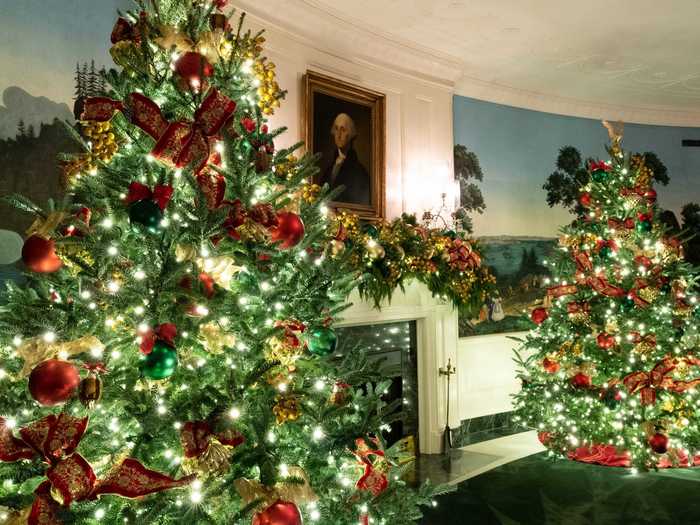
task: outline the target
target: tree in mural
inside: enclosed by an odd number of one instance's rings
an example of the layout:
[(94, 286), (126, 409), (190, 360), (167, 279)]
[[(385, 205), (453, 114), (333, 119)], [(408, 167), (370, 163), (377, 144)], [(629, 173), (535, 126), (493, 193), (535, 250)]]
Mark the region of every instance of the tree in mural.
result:
[(652, 182), (658, 178), (645, 163), (645, 157), (624, 155), (620, 147), (621, 136), (612, 134), (611, 161), (589, 161), (587, 175), (576, 200), (585, 210), (571, 225), (564, 227), (559, 249), (548, 262), (553, 278), (547, 293), (549, 307), (532, 310), (531, 318), (538, 326), (526, 336), (520, 355), (522, 390), (515, 396), (519, 421), (538, 430), (540, 439), (554, 454), (590, 463), (647, 468), (694, 465), (700, 463), (700, 415), (697, 411), (700, 375), (697, 293), (697, 279), (684, 259), (677, 239), (670, 237), (659, 220), (660, 214)]
[(483, 181), (483, 173), (477, 156), (474, 152), (470, 151), (463, 145), (458, 144), (454, 146), (454, 166), (455, 178), (459, 182), (460, 194), (460, 209), (457, 210), (455, 218), (460, 222), (465, 231), (471, 233), (473, 230), (473, 224), (471, 219), (468, 214), (474, 212), (481, 214), (486, 208), (483, 196), (480, 189), (472, 180)]
[[(551, 207), (559, 205), (567, 209), (576, 216), (584, 216), (587, 208), (579, 200), (581, 186), (585, 185), (589, 177), (588, 167), (593, 159), (588, 158), (584, 161), (578, 149), (573, 146), (565, 146), (560, 148), (556, 163), (556, 170), (548, 178), (543, 188), (547, 193), (547, 204)], [(664, 185), (668, 184), (669, 180), (667, 168), (654, 152), (646, 152), (640, 155), (644, 160), (644, 164), (653, 174), (653, 180)]]
[[(221, 10), (227, 1), (137, 0), (139, 10), (122, 15), (113, 27), (111, 54), (121, 69), (107, 73), (111, 92), (85, 100), (78, 140), (85, 152), (64, 158), (68, 200), (42, 208), (17, 195), (9, 200), (36, 216), (21, 254), (28, 271), (26, 287), (10, 286), (0, 309), (0, 415), (0, 505), (13, 523), (237, 523), (301, 525), (302, 519), (338, 525), (408, 523), (420, 517), (419, 505), (430, 503), (437, 491), (428, 484), (414, 491), (401, 480), (407, 467), (399, 448), (385, 448), (380, 430), (402, 401), (387, 405), (381, 398), (389, 384), (358, 348), (344, 356), (335, 355), (336, 335), (332, 326), (357, 278), (353, 258), (362, 265), (381, 257), (377, 244), (396, 242), (378, 232), (359, 235), (357, 223), (331, 220), (326, 204), (334, 195), (310, 183), (315, 171), (312, 157), (294, 158), (292, 149), (276, 150), (274, 142), (283, 130), (271, 130), (265, 120), (284, 97), (275, 80), (275, 66), (262, 55), (264, 38), (233, 25)], [(446, 265), (465, 276), (479, 256), (459, 239), (434, 236), (443, 251), (410, 259), (438, 278), (436, 269)], [(414, 226), (400, 234), (417, 246), (426, 243), (426, 230)], [(347, 238), (366, 244), (366, 259), (350, 249)]]

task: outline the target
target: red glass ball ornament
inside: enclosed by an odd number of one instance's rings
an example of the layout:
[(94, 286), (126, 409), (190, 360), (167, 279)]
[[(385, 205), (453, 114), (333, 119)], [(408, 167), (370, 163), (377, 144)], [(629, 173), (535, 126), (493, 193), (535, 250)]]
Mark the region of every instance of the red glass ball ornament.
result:
[(197, 91), (205, 89), (206, 78), (212, 76), (214, 72), (213, 66), (208, 62), (204, 56), (198, 53), (190, 51), (184, 54), (177, 59), (174, 65), (174, 72), (188, 87)]
[(305, 228), (302, 219), (296, 214), (292, 212), (282, 212), (277, 214), (278, 223), (277, 226), (271, 229), (272, 241), (275, 242), (283, 241), (278, 245), (282, 249), (288, 249), (297, 245), (303, 239), (305, 232)]
[(531, 318), (534, 323), (538, 325), (545, 321), (548, 317), (548, 313), (546, 309), (542, 307), (539, 307), (532, 310), (531, 314)]
[(57, 271), (62, 265), (62, 261), (56, 254), (54, 241), (37, 235), (33, 235), (25, 240), (22, 250), (22, 259), (27, 268), (34, 272), (41, 273), (51, 273)]
[(649, 203), (655, 203), (657, 199), (657, 192), (652, 188), (651, 188), (645, 192), (644, 196)]
[(648, 439), (649, 445), (654, 452), (661, 454), (667, 452), (668, 446), (668, 436), (657, 432)]
[(573, 387), (580, 388), (587, 388), (591, 386), (591, 377), (586, 374), (579, 372), (570, 379), (571, 383)]
[(585, 207), (589, 208), (591, 204), (591, 194), (587, 192), (580, 194), (579, 200), (580, 204)]
[(54, 406), (65, 402), (73, 396), (80, 383), (80, 378), (78, 368), (70, 362), (55, 359), (51, 359), (42, 362), (33, 369), (29, 377), (29, 391), (33, 398), (43, 406)]
[(599, 347), (606, 350), (611, 348), (616, 344), (615, 338), (613, 335), (603, 332), (597, 336), (597, 343)]
[(546, 357), (543, 361), (542, 365), (545, 371), (550, 374), (553, 374), (559, 371), (560, 367), (560, 365), (557, 361), (547, 358)]
[(278, 500), (263, 511), (255, 514), (252, 521), (252, 525), (302, 525), (302, 517), (295, 503)]

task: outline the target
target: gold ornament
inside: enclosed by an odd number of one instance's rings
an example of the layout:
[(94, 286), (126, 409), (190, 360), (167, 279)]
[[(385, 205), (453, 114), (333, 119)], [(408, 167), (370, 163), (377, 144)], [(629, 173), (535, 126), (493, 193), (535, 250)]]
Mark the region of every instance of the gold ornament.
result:
[(139, 45), (132, 41), (128, 40), (123, 40), (116, 43), (109, 50), (111, 56), (115, 64), (125, 69), (138, 70), (143, 68), (145, 62)]
[(638, 294), (641, 298), (650, 303), (654, 301), (659, 297), (661, 293), (659, 289), (651, 286), (646, 287), (639, 290)]
[(270, 241), (271, 237), (270, 231), (265, 226), (247, 217), (242, 225), (238, 226), (236, 230), (240, 236), (241, 240), (246, 241), (250, 241), (258, 243), (265, 243)]
[(285, 366), (289, 366), (294, 364), (296, 360), (300, 358), (303, 353), (303, 348), (301, 344), (293, 344), (286, 336), (273, 336), (268, 339), (265, 352), (266, 359), (271, 362), (278, 361)]
[(91, 351), (102, 352), (105, 347), (103, 343), (94, 336), (84, 336), (80, 338), (72, 341), (59, 343), (55, 342), (46, 342), (43, 337), (36, 337), (23, 341), (16, 350), (16, 354), (24, 360), (23, 368), (19, 373), (20, 378), (27, 377), (36, 365), (48, 359), (59, 358), (65, 360), (72, 356)]
[(195, 262), (199, 270), (208, 274), (214, 281), (218, 285), (225, 289), (229, 289), (230, 283), (234, 276), (242, 270), (242, 266), (238, 266), (233, 258), (228, 256), (217, 256), (201, 257), (197, 249), (194, 245), (190, 245), (178, 244), (175, 249), (176, 262)]
[(21, 510), (15, 510), (8, 507), (0, 506), (0, 515), (4, 515), (7, 517), (2, 521), (2, 525), (27, 525), (29, 517), (33, 506), (29, 506)]
[(383, 259), (385, 256), (385, 252), (384, 247), (373, 239), (369, 238), (366, 243), (366, 248), (368, 255), (370, 259), (375, 260)]
[(345, 250), (346, 246), (344, 242), (339, 240), (334, 239), (332, 240), (331, 240), (329, 244), (331, 253), (334, 257), (339, 255)]
[(233, 334), (223, 331), (219, 324), (215, 322), (210, 322), (199, 326), (199, 331), (200, 341), (206, 351), (213, 355), (217, 355), (223, 353), (226, 348), (230, 348), (234, 346), (236, 342), (236, 338)]
[(274, 170), (276, 176), (282, 179), (290, 179), (296, 169), (298, 163), (298, 159), (295, 155), (291, 154), (286, 157), (284, 161), (275, 165)]
[(301, 409), (298, 396), (292, 394), (276, 395), (275, 401), (276, 403), (272, 410), (276, 418), (277, 424), (280, 425), (290, 421), (295, 421), (301, 416)]
[(94, 406), (100, 399), (102, 391), (102, 382), (95, 372), (91, 371), (88, 376), (81, 380), (79, 387), (79, 399), (83, 405), (90, 409), (94, 408)]

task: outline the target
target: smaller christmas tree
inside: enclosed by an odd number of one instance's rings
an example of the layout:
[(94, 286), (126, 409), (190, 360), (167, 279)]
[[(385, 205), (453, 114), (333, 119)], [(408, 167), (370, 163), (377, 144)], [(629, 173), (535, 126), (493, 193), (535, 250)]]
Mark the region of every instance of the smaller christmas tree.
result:
[(589, 179), (580, 190), (579, 202), (587, 213), (563, 229), (559, 250), (548, 264), (553, 278), (543, 307), (532, 310), (531, 319), (538, 325), (527, 337), (518, 357), (523, 388), (516, 396), (516, 409), (521, 422), (538, 430), (541, 441), (556, 455), (602, 465), (650, 468), (700, 464), (700, 415), (696, 412), (699, 378), (696, 277), (682, 256), (679, 240), (669, 237), (659, 219), (656, 192), (651, 185), (652, 173), (641, 155), (625, 155), (621, 148), (621, 126), (608, 125), (611, 138), (610, 161), (589, 163)]

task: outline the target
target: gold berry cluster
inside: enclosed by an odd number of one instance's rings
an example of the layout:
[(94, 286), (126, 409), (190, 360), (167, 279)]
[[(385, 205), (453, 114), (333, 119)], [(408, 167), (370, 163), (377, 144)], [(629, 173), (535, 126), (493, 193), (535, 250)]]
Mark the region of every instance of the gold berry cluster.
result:
[(301, 197), (306, 203), (311, 204), (317, 199), (321, 189), (319, 185), (311, 183), (313, 184), (305, 184), (301, 189)]
[(298, 158), (294, 155), (290, 153), (282, 162), (278, 162), (275, 166), (275, 175), (281, 179), (288, 179), (292, 176), (294, 172), (298, 162)]
[(103, 162), (109, 162), (115, 154), (118, 148), (112, 128), (111, 121), (100, 122), (94, 121), (82, 121), (83, 131), (83, 135), (91, 142), (91, 150), (94, 160), (99, 160)]
[(273, 115), (275, 108), (280, 107), (280, 100), (284, 97), (276, 79), (275, 63), (267, 61), (264, 57), (256, 60), (253, 65), (253, 70), (259, 83), (257, 93), (259, 98), (258, 104), (264, 115)]
[(631, 157), (630, 162), (630, 166), (638, 172), (635, 182), (636, 186), (646, 187), (650, 186), (653, 173), (652, 169), (645, 165), (645, 160), (643, 155), (637, 154)]
[(301, 409), (298, 397), (292, 394), (276, 395), (275, 401), (276, 403), (272, 410), (276, 418), (277, 424), (282, 424), (289, 421), (295, 421), (301, 416)]

